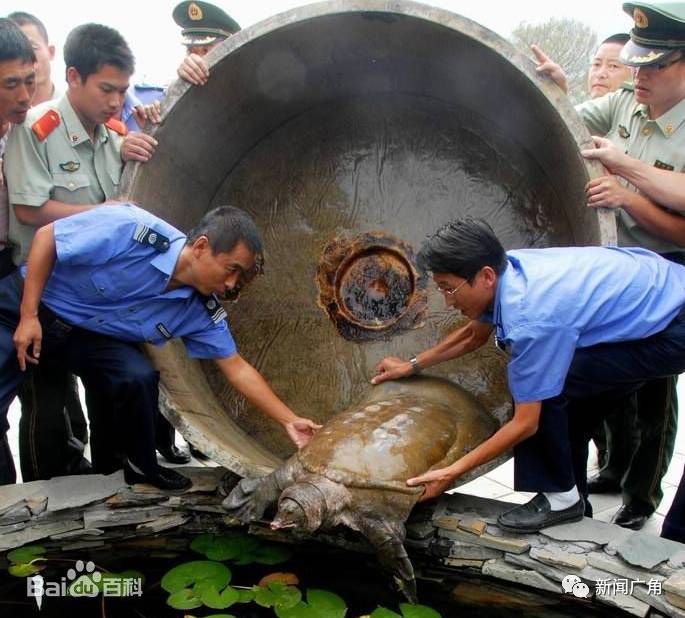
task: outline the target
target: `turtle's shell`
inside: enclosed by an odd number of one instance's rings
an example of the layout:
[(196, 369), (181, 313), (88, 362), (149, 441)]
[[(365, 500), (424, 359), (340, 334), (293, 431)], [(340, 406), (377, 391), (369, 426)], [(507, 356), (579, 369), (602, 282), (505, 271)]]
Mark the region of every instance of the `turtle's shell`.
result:
[[(332, 417), (299, 454), (300, 461), (306, 470), (350, 487), (385, 489), (407, 492), (406, 480), (422, 473), (437, 464), (444, 466), (459, 458), (488, 437), (497, 429), (497, 423), (469, 393), (445, 379), (429, 377), (416, 377), (409, 379), (384, 383), (370, 389), (367, 397), (358, 404)], [(456, 448), (450, 461), (443, 460), (454, 445)]]

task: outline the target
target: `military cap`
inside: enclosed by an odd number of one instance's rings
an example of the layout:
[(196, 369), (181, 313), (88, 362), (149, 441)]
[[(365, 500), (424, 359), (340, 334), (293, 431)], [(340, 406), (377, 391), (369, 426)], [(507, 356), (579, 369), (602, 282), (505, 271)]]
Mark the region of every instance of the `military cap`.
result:
[(209, 3), (198, 0), (182, 2), (176, 6), (172, 14), (175, 22), (182, 27), (182, 44), (188, 46), (211, 45), (220, 42), (240, 30), (239, 24), (220, 8)]
[(630, 39), (621, 50), (620, 59), (624, 64), (637, 67), (646, 66), (667, 60), (669, 56), (680, 50), (685, 48), (685, 3), (677, 2), (643, 3), (628, 2), (623, 4), (623, 10), (631, 16), (634, 21), (634, 27), (630, 33)]

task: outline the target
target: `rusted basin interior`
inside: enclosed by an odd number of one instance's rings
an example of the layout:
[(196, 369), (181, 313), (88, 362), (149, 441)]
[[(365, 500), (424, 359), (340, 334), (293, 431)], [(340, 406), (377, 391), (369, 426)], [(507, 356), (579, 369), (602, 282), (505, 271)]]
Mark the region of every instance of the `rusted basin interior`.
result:
[[(442, 298), (413, 265), (413, 256), (426, 236), (449, 219), (469, 215), (487, 218), (507, 248), (599, 243), (611, 240), (611, 221), (586, 208), (582, 189), (592, 171), (579, 155), (578, 145), (590, 139), (567, 102), (556, 89), (535, 75), (533, 64), (492, 33), (459, 16), (410, 2), (334, 2), (308, 6), (268, 19), (234, 36), (210, 54), (211, 78), (203, 88), (176, 83), (166, 98), (163, 123), (154, 132), (161, 145), (151, 163), (126, 169), (125, 183), (129, 198), (186, 230), (209, 208), (230, 203), (251, 212), (261, 229), (266, 249), (266, 275), (255, 281), (227, 311), (240, 353), (263, 373), (277, 392), (297, 413), (322, 421), (360, 398), (378, 361), (389, 353), (406, 358), (435, 342), (459, 323), (459, 316), (445, 310)], [(188, 362), (180, 343), (152, 351), (175, 409), (170, 414), (183, 433), (217, 461), (243, 475), (262, 472), (293, 451), (284, 433), (236, 395), (210, 363)], [(510, 412), (504, 360), (493, 346), (458, 362), (447, 363), (434, 372), (465, 386), (500, 421)]]

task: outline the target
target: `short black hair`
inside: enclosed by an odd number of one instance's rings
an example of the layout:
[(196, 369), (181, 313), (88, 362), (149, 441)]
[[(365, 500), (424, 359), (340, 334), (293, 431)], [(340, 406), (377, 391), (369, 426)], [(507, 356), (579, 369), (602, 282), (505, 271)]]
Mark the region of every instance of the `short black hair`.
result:
[(226, 253), (232, 251), (239, 242), (243, 241), (253, 253), (260, 256), (263, 254), (263, 247), (258, 229), (254, 221), (248, 213), (236, 207), (230, 206), (220, 206), (206, 213), (193, 229), (188, 234), (187, 242), (188, 246), (201, 236), (206, 236), (213, 253)]
[(618, 43), (622, 45), (628, 42), (630, 38), (629, 34), (625, 33), (618, 33), (610, 36), (603, 40), (599, 45), (614, 43)]
[(9, 14), (7, 17), (19, 26), (31, 25), (35, 26), (46, 45), (49, 43), (47, 30), (42, 21), (33, 15), (29, 13), (21, 11), (16, 11)]
[(88, 23), (74, 28), (69, 34), (64, 46), (64, 61), (67, 68), (74, 67), (84, 82), (89, 76), (97, 72), (103, 65), (111, 65), (130, 75), (134, 73), (135, 65), (134, 57), (126, 42), (119, 32), (112, 28), (100, 24)]
[(501, 274), (507, 266), (507, 258), (503, 247), (490, 226), (482, 219), (465, 218), (452, 221), (442, 226), (425, 241), (417, 257), (419, 268), (436, 273), (449, 273), (471, 281), (483, 267), (490, 266), (497, 274)]
[(17, 25), (11, 20), (7, 18), (0, 18), (0, 62), (19, 60), (25, 63), (33, 63), (37, 61), (31, 44), (29, 40)]

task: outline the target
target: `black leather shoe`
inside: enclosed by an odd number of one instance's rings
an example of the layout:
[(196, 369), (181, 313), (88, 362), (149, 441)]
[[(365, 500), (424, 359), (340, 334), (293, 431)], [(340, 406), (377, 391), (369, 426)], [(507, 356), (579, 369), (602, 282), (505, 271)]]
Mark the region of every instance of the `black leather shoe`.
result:
[(612, 519), (612, 523), (628, 529), (639, 530), (643, 528), (649, 516), (629, 505), (622, 505), (618, 510)]
[(127, 461), (124, 465), (124, 477), (126, 482), (130, 485), (141, 483), (146, 483), (163, 490), (174, 492), (182, 492), (188, 489), (192, 486), (192, 481), (188, 478), (171, 469), (160, 466), (151, 474), (140, 473), (133, 469)]
[(621, 493), (621, 487), (619, 482), (605, 478), (598, 474), (588, 479), (587, 484), (588, 493), (601, 494), (614, 494)]
[(158, 446), (157, 450), (167, 462), (175, 464), (185, 464), (190, 462), (191, 457), (189, 453), (179, 448), (175, 445), (168, 446)]
[(516, 507), (499, 515), (497, 522), (500, 527), (508, 531), (522, 533), (531, 533), (536, 532), (544, 528), (562, 523), (578, 521), (583, 518), (584, 506), (582, 498), (572, 506), (562, 510), (553, 511), (548, 500), (543, 494), (539, 493), (527, 503)]

